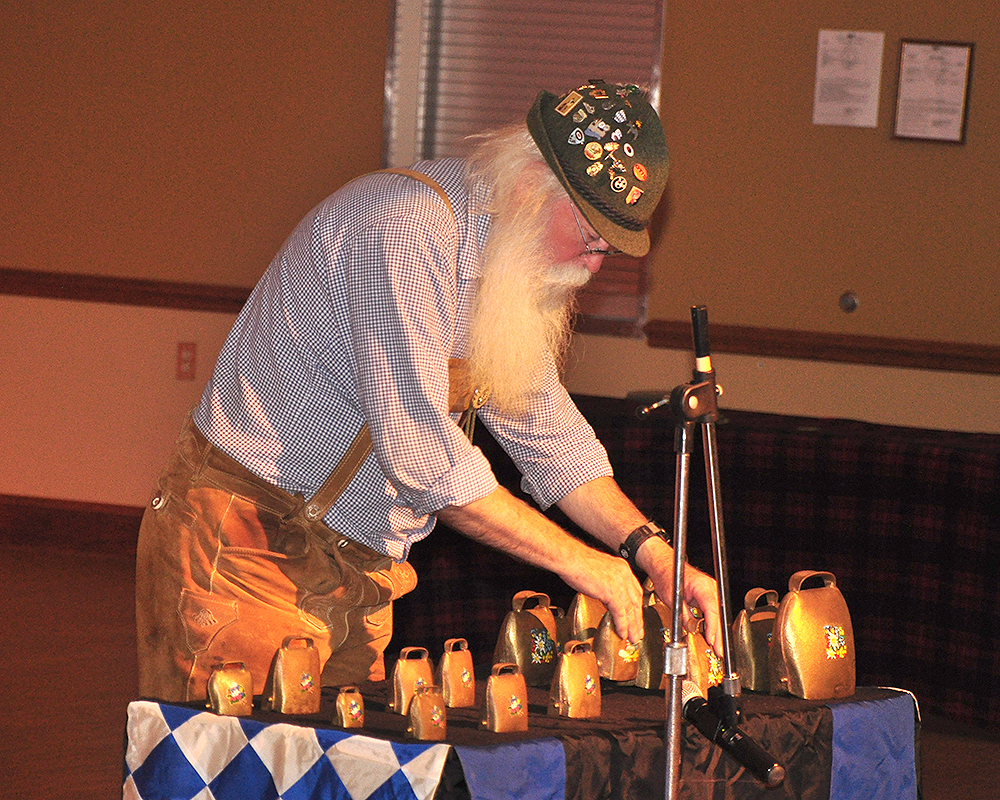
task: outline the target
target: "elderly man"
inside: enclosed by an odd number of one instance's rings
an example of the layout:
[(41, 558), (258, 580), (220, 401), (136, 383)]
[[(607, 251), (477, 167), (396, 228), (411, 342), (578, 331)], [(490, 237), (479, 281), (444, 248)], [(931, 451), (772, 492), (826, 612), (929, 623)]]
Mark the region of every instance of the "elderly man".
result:
[[(379, 171), (351, 182), (311, 211), (286, 242), (240, 314), (143, 520), (138, 553), (137, 606), (141, 694), (173, 701), (202, 699), (213, 666), (240, 659), (262, 685), (275, 652), (287, 636), (309, 636), (321, 652), (324, 685), (384, 678), (383, 652), (391, 635), (391, 601), (414, 587), (417, 578), (406, 560), (409, 549), (442, 520), (463, 534), (559, 575), (569, 586), (605, 603), (620, 635), (636, 643), (642, 636), (642, 589), (633, 570), (647, 572), (661, 597), (670, 598), (673, 551), (662, 531), (629, 501), (615, 483), (606, 452), (561, 385), (558, 369), (569, 339), (573, 295), (614, 249), (638, 256), (649, 250), (648, 222), (666, 184), (668, 157), (659, 118), (638, 88), (593, 82), (560, 96), (541, 92), (523, 125), (482, 136), (469, 159), (417, 163), (411, 171)], [(556, 504), (577, 524), (615, 555), (577, 539), (498, 485), (489, 465), (464, 431), (476, 414), (518, 465), (525, 489), (543, 509)], [(688, 566), (684, 599), (705, 611), (709, 643), (719, 644), (716, 586), (710, 577)]]

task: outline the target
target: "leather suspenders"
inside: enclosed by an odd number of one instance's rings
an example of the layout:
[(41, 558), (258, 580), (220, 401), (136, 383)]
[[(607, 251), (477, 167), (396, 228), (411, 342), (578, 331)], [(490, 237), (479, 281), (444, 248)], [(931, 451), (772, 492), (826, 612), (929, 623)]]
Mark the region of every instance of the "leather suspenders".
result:
[(356, 475), (365, 461), (371, 453), (373, 447), (368, 424), (365, 422), (347, 451), (319, 489), (305, 505), (304, 512), (308, 519), (315, 521), (323, 518)]
[[(307, 518), (314, 521), (322, 519), (354, 478), (372, 451), (372, 442), (368, 423), (365, 422), (343, 457), (318, 490), (305, 505), (304, 512)], [(449, 359), (449, 399), (451, 412), (464, 411), (472, 407), (474, 393), (469, 380), (467, 362), (463, 359)], [(414, 170), (404, 169), (385, 169), (378, 172), (400, 174), (421, 182), (433, 189), (443, 201), (450, 214), (454, 215), (453, 207), (443, 188), (429, 176)]]
[(442, 187), (436, 181), (425, 174), (414, 170), (402, 168), (390, 168), (377, 171), (377, 173), (386, 173), (399, 174), (420, 181), (435, 191), (443, 201), (450, 215), (454, 216), (454, 211), (450, 200)]

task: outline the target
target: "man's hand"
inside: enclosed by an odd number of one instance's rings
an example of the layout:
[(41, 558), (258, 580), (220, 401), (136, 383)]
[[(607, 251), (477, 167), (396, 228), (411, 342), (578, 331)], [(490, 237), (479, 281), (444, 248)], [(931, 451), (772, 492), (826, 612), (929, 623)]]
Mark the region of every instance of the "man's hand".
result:
[[(692, 618), (690, 607), (695, 607), (703, 613), (705, 625), (704, 634), (707, 642), (721, 656), (723, 645), (717, 583), (713, 578), (690, 565), (685, 566), (682, 605), (682, 619), (686, 622)], [(662, 539), (654, 538), (646, 541), (638, 549), (637, 562), (652, 580), (657, 596), (669, 603), (673, 603), (673, 549)]]
[(632, 642), (639, 643), (643, 634), (642, 606), (643, 592), (641, 586), (624, 560), (592, 547), (571, 535), (539, 512), (513, 496), (505, 489), (499, 487), (489, 495), (464, 506), (450, 506), (437, 512), (440, 520), (469, 537), (505, 552), (521, 560), (555, 573), (573, 589), (600, 601), (609, 609), (617, 633)]
[[(649, 521), (627, 498), (611, 477), (589, 481), (568, 494), (559, 503), (560, 508), (580, 526), (604, 542), (615, 552), (630, 532)], [(685, 620), (691, 619), (690, 606), (695, 606), (703, 612), (705, 619), (705, 636), (710, 645), (721, 655), (723, 644), (716, 580), (687, 564), (685, 572), (682, 614)], [(636, 554), (637, 563), (652, 579), (657, 595), (665, 602), (672, 602), (674, 550), (660, 537), (652, 537), (640, 545)], [(616, 618), (616, 629), (620, 635), (625, 636), (622, 629), (617, 627)]]
[(615, 630), (619, 636), (633, 643), (641, 642), (644, 634), (642, 609), (643, 599), (643, 590), (628, 564), (622, 559), (588, 547), (590, 556), (565, 566), (560, 575), (567, 584), (578, 591), (603, 603), (611, 615)]

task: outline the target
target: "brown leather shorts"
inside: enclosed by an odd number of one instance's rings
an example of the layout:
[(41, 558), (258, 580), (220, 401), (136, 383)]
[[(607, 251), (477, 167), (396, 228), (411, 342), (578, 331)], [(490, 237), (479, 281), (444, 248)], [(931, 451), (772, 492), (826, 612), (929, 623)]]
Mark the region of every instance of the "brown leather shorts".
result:
[(243, 661), (251, 673), (255, 694), (263, 690), (275, 653), (288, 636), (311, 637), (321, 656), (323, 684), (335, 686), (385, 678), (383, 655), (392, 633), (392, 601), (416, 587), (416, 573), (408, 563), (398, 563), (305, 517), (302, 499), (265, 482), (211, 444), (188, 419), (140, 526), (137, 560), (137, 622), (140, 694), (165, 701), (195, 701), (207, 698), (207, 681), (214, 667), (232, 661)]

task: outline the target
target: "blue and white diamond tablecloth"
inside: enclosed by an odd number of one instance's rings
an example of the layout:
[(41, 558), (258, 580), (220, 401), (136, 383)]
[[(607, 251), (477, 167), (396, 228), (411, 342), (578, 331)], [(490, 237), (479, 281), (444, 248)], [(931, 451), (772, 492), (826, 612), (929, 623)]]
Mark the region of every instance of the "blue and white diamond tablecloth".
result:
[(450, 746), (446, 744), (398, 743), (333, 730), (317, 729), (282, 723), (272, 724), (138, 700), (129, 704), (123, 800), (330, 800), (424, 800), (432, 797), (440, 780)]
[[(593, 796), (658, 797), (664, 779), (662, 755), (663, 695), (622, 690), (601, 695), (608, 706), (600, 719), (575, 720), (534, 713), (530, 738), (503, 738), (480, 729), (478, 709), (455, 709), (456, 725), (450, 743), (399, 741), (406, 720), (372, 703), (373, 733), (379, 712), (388, 738), (302, 724), (223, 716), (195, 708), (145, 701), (129, 703), (123, 800), (432, 800), (440, 784), (450, 787), (459, 773), (472, 800), (580, 800)], [(849, 700), (828, 702), (744, 695), (746, 730), (776, 748), (788, 775), (780, 797), (807, 797), (817, 800), (900, 800), (917, 798), (914, 698), (899, 690), (862, 688)], [(682, 782), (706, 796), (750, 800), (760, 795), (761, 784), (692, 728), (685, 737)], [(536, 708), (547, 699), (547, 692), (539, 688), (534, 699)]]

